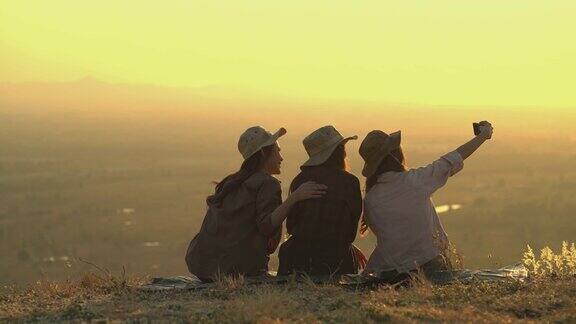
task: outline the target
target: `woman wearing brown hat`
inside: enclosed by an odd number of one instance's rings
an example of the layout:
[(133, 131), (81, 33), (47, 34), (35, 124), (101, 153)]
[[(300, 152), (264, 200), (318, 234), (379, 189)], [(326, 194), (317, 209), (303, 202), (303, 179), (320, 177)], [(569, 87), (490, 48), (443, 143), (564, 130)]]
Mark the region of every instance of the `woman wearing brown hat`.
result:
[(463, 169), (463, 161), (479, 148), (485, 141), (491, 138), (493, 130), (489, 122), (481, 122), (481, 133), (468, 142), (425, 167), (407, 170), (403, 153), (400, 145), (401, 139), (400, 131), (390, 134), (377, 130), (370, 132), (363, 141), (360, 148), (360, 154), (365, 162), (363, 174), (366, 178), (366, 193), (364, 203), (364, 213), (365, 221), (377, 238), (377, 245), (368, 262), (365, 272), (375, 275), (384, 281), (397, 282), (408, 278), (411, 271), (422, 270), (428, 275), (440, 270), (447, 270), (450, 266), (444, 255), (448, 243), (448, 239), (432, 202), (431, 195), (437, 190), (446, 184), (449, 177)]
[(286, 201), (282, 202), (280, 182), (271, 175), (279, 174), (282, 160), (277, 140), (287, 132), (284, 128), (273, 134), (260, 127), (252, 127), (245, 131), (239, 139), (238, 148), (244, 159), (239, 171), (226, 177), (217, 184), (214, 194), (207, 198), (208, 209), (199, 232), (190, 243), (185, 258), (189, 271), (204, 281), (210, 281), (222, 275), (236, 275), (255, 276), (267, 273), (269, 256), (276, 248), (280, 240), (281, 225), (293, 205), (302, 200), (321, 197), (324, 193), (325, 186), (309, 182), (303, 184), (288, 197)]
[(308, 181), (325, 184), (328, 188), (325, 195), (320, 199), (302, 201), (296, 204), (290, 211), (286, 221), (287, 231), (290, 236), (288, 240), (282, 244), (279, 250), (279, 275), (285, 275), (293, 273), (305, 273), (309, 275), (325, 275), (357, 273), (359, 260), (354, 257), (357, 251), (352, 245), (357, 233), (358, 223), (362, 210), (362, 201), (359, 180), (353, 175), (346, 171), (346, 156), (345, 145), (349, 140), (357, 139), (357, 136), (344, 138), (333, 126), (325, 126), (315, 131), (305, 138), (303, 142), (309, 158), (301, 167), (301, 171), (292, 182), (290, 189), (292, 191)]

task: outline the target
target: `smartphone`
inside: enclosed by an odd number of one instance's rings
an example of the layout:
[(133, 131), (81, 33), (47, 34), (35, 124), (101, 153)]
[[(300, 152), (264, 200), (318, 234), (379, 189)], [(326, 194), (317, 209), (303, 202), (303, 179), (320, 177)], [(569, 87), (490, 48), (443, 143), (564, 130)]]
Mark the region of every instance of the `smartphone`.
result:
[(480, 134), (480, 123), (473, 123), (473, 127), (474, 135), (476, 135), (476, 136)]

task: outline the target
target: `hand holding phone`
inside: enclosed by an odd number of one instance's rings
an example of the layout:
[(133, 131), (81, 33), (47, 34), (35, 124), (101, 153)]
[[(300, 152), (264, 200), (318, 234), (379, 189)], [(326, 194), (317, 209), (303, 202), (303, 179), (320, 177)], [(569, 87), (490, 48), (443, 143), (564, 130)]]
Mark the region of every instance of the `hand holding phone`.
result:
[(473, 123), (473, 130), (475, 135), (477, 136), (481, 134), (482, 134), (483, 129), (481, 128), (489, 128), (485, 131), (487, 132), (486, 137), (486, 139), (491, 139), (493, 130), (492, 126), (489, 122), (485, 121), (484, 121), (477, 123)]

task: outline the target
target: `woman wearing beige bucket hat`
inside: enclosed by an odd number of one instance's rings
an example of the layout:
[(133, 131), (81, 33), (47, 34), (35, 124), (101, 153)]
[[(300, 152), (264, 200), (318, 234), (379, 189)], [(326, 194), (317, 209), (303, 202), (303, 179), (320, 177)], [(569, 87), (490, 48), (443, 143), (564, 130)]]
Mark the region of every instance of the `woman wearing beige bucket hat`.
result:
[(210, 281), (221, 275), (237, 275), (254, 276), (267, 274), (269, 255), (277, 248), (281, 234), (281, 225), (293, 204), (303, 200), (320, 197), (324, 194), (325, 186), (309, 182), (302, 184), (282, 203), (280, 182), (272, 175), (280, 173), (281, 162), (283, 161), (277, 141), (280, 137), (286, 134), (286, 130), (282, 128), (273, 134), (260, 127), (251, 127), (240, 136), (238, 148), (244, 160), (239, 171), (228, 176), (218, 183), (214, 194), (207, 198), (208, 209), (199, 232), (190, 243), (185, 258), (189, 271), (204, 281)]
[(357, 273), (360, 263), (366, 263), (352, 244), (356, 236), (359, 220), (362, 210), (362, 201), (359, 180), (353, 175), (346, 171), (346, 157), (345, 144), (350, 140), (356, 140), (357, 136), (344, 138), (333, 126), (325, 126), (315, 131), (305, 138), (303, 144), (310, 158), (301, 167), (301, 171), (291, 183), (291, 191), (308, 181), (325, 184), (328, 188), (325, 196), (320, 199), (303, 201), (295, 205), (290, 211), (286, 221), (287, 231), (290, 236), (288, 240), (282, 244), (279, 250), (279, 275), (285, 275), (293, 273), (305, 273), (311, 275), (327, 275)]
[(485, 141), (491, 138), (493, 129), (490, 123), (485, 121), (481, 123), (481, 132), (476, 137), (427, 166), (414, 169), (407, 169), (401, 146), (401, 132), (388, 134), (378, 130), (370, 132), (362, 142), (359, 151), (365, 163), (362, 173), (366, 178), (366, 193), (364, 201), (364, 220), (377, 238), (376, 247), (370, 257), (364, 273), (376, 276), (379, 280), (391, 283), (407, 280), (411, 272), (421, 270), (429, 277), (438, 271), (450, 269), (450, 264), (444, 255), (449, 242), (431, 199), (433, 193), (446, 184), (449, 177), (463, 169), (463, 161), (479, 148)]

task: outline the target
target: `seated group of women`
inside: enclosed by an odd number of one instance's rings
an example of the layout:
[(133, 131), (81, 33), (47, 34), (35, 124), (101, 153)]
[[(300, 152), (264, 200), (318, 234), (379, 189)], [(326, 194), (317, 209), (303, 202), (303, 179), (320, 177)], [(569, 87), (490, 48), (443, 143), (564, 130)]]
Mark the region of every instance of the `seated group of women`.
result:
[[(344, 137), (332, 126), (325, 126), (313, 132), (302, 141), (309, 158), (301, 167), (301, 171), (292, 181), (287, 199), (283, 202), (280, 183), (274, 176), (280, 173), (282, 158), (277, 140), (287, 132), (283, 128), (272, 134), (261, 127), (251, 127), (240, 136), (238, 148), (244, 160), (239, 171), (228, 176), (218, 183), (214, 193), (207, 198), (207, 211), (200, 230), (190, 243), (185, 258), (189, 271), (204, 281), (211, 281), (219, 277), (230, 275), (257, 276), (267, 274), (270, 255), (280, 246), (278, 275), (305, 274), (315, 276), (353, 274), (364, 268), (364, 272), (395, 282), (412, 271), (422, 270), (426, 273), (450, 268), (444, 256), (448, 240), (430, 197), (434, 192), (445, 184), (448, 178), (462, 169), (464, 160), (492, 135), (492, 125), (482, 121), (480, 134), (458, 148), (425, 167), (408, 169), (402, 152), (400, 131), (389, 134), (379, 130), (371, 131), (362, 142), (359, 152), (364, 161), (363, 175), (366, 179), (365, 194), (363, 198), (358, 178), (347, 171), (345, 145), (350, 140), (355, 140), (358, 136)], [(377, 239), (376, 246), (367, 263), (361, 251), (353, 245), (360, 224), (362, 233), (369, 227)], [(284, 220), (289, 238), (280, 245)]]

